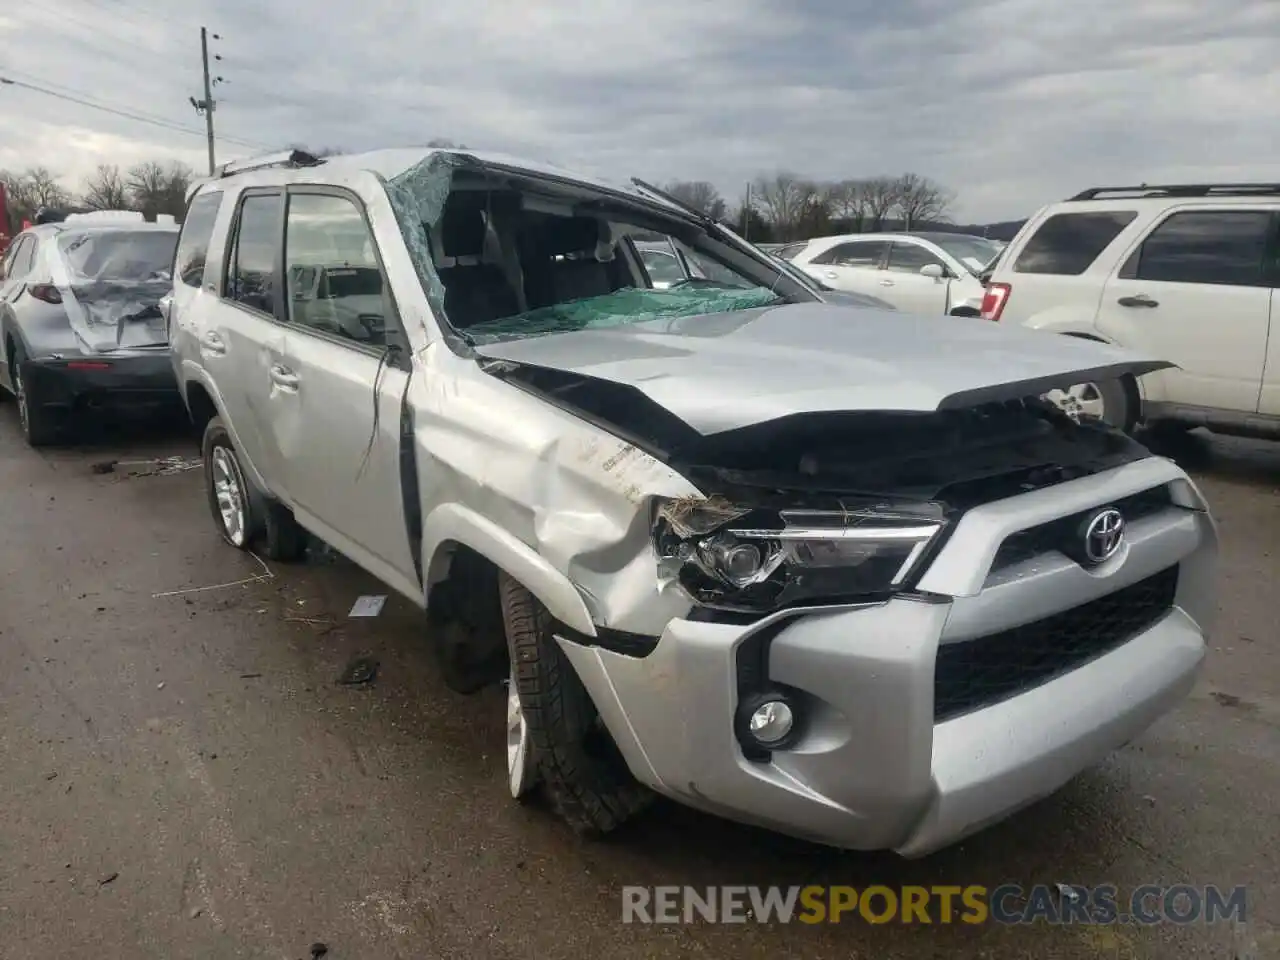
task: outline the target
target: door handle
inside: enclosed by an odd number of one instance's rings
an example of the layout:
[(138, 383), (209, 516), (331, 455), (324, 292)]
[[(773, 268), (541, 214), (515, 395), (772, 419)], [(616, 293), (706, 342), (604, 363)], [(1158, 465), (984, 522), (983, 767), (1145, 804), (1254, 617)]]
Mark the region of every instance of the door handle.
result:
[(216, 355), (224, 355), (226, 352), (226, 346), (220, 335), (211, 331), (204, 334), (200, 339), (200, 346), (203, 351)]
[(895, 281), (888, 279), (881, 279), (879, 282), (881, 286), (890, 287), (895, 285)]
[(270, 376), (273, 383), (285, 390), (296, 390), (299, 383), (299, 377), (286, 367), (279, 364), (275, 364), (270, 367)]
[(838, 274), (834, 271), (827, 271), (824, 276), (828, 279), (838, 279)]
[(1135, 296), (1128, 296), (1122, 297), (1117, 300), (1118, 304), (1125, 307), (1139, 307), (1152, 308), (1158, 306), (1158, 302), (1144, 294), (1139, 294)]

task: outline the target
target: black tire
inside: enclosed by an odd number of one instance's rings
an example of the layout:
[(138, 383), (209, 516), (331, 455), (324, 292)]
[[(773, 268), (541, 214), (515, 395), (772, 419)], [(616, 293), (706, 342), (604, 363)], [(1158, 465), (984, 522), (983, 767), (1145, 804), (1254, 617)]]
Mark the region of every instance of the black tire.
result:
[(1126, 377), (1098, 382), (1094, 384), (1102, 398), (1104, 407), (1103, 420), (1110, 425), (1127, 433), (1132, 433), (1136, 423), (1136, 405), (1133, 401), (1136, 387), (1131, 385)]
[[(206, 425), (201, 444), (203, 467), (208, 502), (214, 522), (224, 540), (236, 549), (248, 551), (262, 531), (264, 524), (259, 499), (254, 496), (239, 460), (239, 456), (224, 423), (220, 417), (214, 416)], [(232, 533), (223, 518), (215, 489), (215, 458), (219, 449), (224, 451), (239, 492), (239, 503), (243, 516), (242, 535)]]
[(291, 511), (281, 503), (267, 500), (263, 512), (263, 551), (268, 559), (279, 562), (291, 563), (303, 560), (310, 540), (306, 530), (298, 524)]
[(26, 378), (24, 374), (25, 357), (20, 348), (15, 346), (10, 357), (10, 375), (14, 396), (17, 402), (19, 421), (24, 437), (30, 447), (39, 448), (52, 445), (60, 439), (62, 423), (56, 413), (40, 405), (38, 396), (33, 396), (26, 388)]
[(499, 577), (500, 598), (515, 681), (531, 739), (541, 786), (556, 812), (581, 836), (601, 836), (614, 830), (651, 805), (654, 795), (632, 777), (622, 756), (601, 722), (589, 695), (552, 636), (552, 617), (529, 591), (504, 572)]

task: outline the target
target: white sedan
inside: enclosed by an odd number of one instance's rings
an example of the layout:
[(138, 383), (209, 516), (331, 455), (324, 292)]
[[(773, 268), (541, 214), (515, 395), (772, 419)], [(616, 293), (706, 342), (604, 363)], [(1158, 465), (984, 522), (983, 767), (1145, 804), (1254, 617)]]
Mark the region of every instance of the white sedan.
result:
[(944, 314), (978, 317), (985, 288), (979, 274), (998, 252), (997, 243), (977, 236), (936, 232), (855, 234), (812, 239), (789, 257), (792, 263), (826, 285), (837, 290), (878, 297), (902, 311), (923, 314)]

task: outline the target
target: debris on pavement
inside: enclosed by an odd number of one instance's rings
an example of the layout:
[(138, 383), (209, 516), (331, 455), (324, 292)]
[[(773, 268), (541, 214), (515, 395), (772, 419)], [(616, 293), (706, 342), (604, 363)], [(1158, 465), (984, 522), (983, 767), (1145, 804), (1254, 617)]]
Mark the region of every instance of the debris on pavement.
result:
[(381, 612), (387, 599), (386, 595), (365, 595), (358, 598), (353, 605), (349, 614), (350, 617), (377, 617)]
[(110, 884), (116, 880), (119, 876), (119, 872), (113, 872), (98, 882), (100, 887)]
[(316, 942), (311, 945), (310, 952), (312, 960), (319, 960), (317, 959), (323, 957), (328, 953), (328, 949), (327, 945), (321, 942)]
[(246, 585), (275, 578), (274, 574), (263, 560), (250, 550), (249, 555), (259, 564), (263, 572), (254, 576), (231, 582), (161, 592), (152, 594), (153, 599), (176, 596)]
[(1082, 892), (1078, 889), (1070, 885), (1062, 883), (1056, 883), (1055, 886), (1062, 900), (1070, 902), (1074, 904), (1082, 902), (1083, 898)]
[(254, 679), (262, 677), (262, 673), (245, 673), (240, 675), (240, 679)]
[(119, 479), (128, 479), (151, 476), (166, 476), (203, 468), (203, 460), (198, 458), (189, 458), (181, 456), (171, 456), (144, 460), (106, 461), (93, 464), (91, 469), (94, 474), (116, 473), (116, 467), (126, 467), (143, 468), (126, 471)]
[(196, 919), (202, 915), (203, 911), (201, 907), (195, 907), (190, 910), (188, 915), (190, 919)]
[(45, 776), (46, 781), (51, 781), (55, 779), (59, 775), (55, 772), (51, 772)]
[(371, 683), (376, 677), (379, 663), (371, 657), (356, 657), (348, 663), (337, 682), (341, 685), (353, 686)]

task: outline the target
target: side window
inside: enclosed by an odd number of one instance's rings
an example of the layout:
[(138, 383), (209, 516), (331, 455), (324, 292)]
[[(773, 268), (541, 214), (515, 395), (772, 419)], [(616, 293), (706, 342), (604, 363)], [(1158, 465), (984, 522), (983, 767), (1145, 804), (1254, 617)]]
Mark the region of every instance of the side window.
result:
[(288, 320), (299, 325), (369, 345), (385, 346), (388, 332), (397, 328), (394, 306), (376, 254), (374, 238), (360, 208), (347, 197), (324, 194), (293, 193), (289, 197), (285, 250)]
[(19, 237), (8, 250), (3, 261), (4, 269), (2, 275), (3, 279), (16, 279), (19, 275), (18, 265), (20, 257), (25, 257), (24, 249), (30, 238)]
[(1044, 221), (1022, 250), (1013, 266), (1014, 272), (1030, 274), (1081, 275), (1136, 216), (1136, 211), (1107, 211), (1101, 212), (1055, 214)]
[(5, 279), (19, 279), (25, 276), (30, 270), (33, 264), (37, 241), (31, 235), (21, 239), (14, 252)]
[(211, 237), (222, 198), (222, 191), (212, 191), (197, 195), (192, 201), (186, 213), (175, 255), (174, 277), (187, 286), (198, 287), (202, 285)]
[(900, 243), (894, 243), (891, 248), (887, 266), (888, 270), (900, 272), (917, 273), (926, 265), (935, 264), (946, 270), (946, 266), (941, 259), (924, 247), (916, 244)]
[(839, 245), (814, 258), (811, 262), (817, 264), (829, 264), (852, 267), (875, 268), (882, 261), (889, 245), (887, 241), (863, 241)]
[(274, 315), (275, 294), (278, 281), (276, 274), (283, 196), (276, 194), (251, 194), (244, 197), (239, 211), (229, 258), (224, 296), (261, 312)]
[(1173, 214), (1156, 227), (1126, 264), (1120, 274), (1121, 278), (1153, 281), (1246, 286), (1266, 286), (1265, 258), (1272, 222), (1271, 214), (1263, 211), (1189, 211)]

